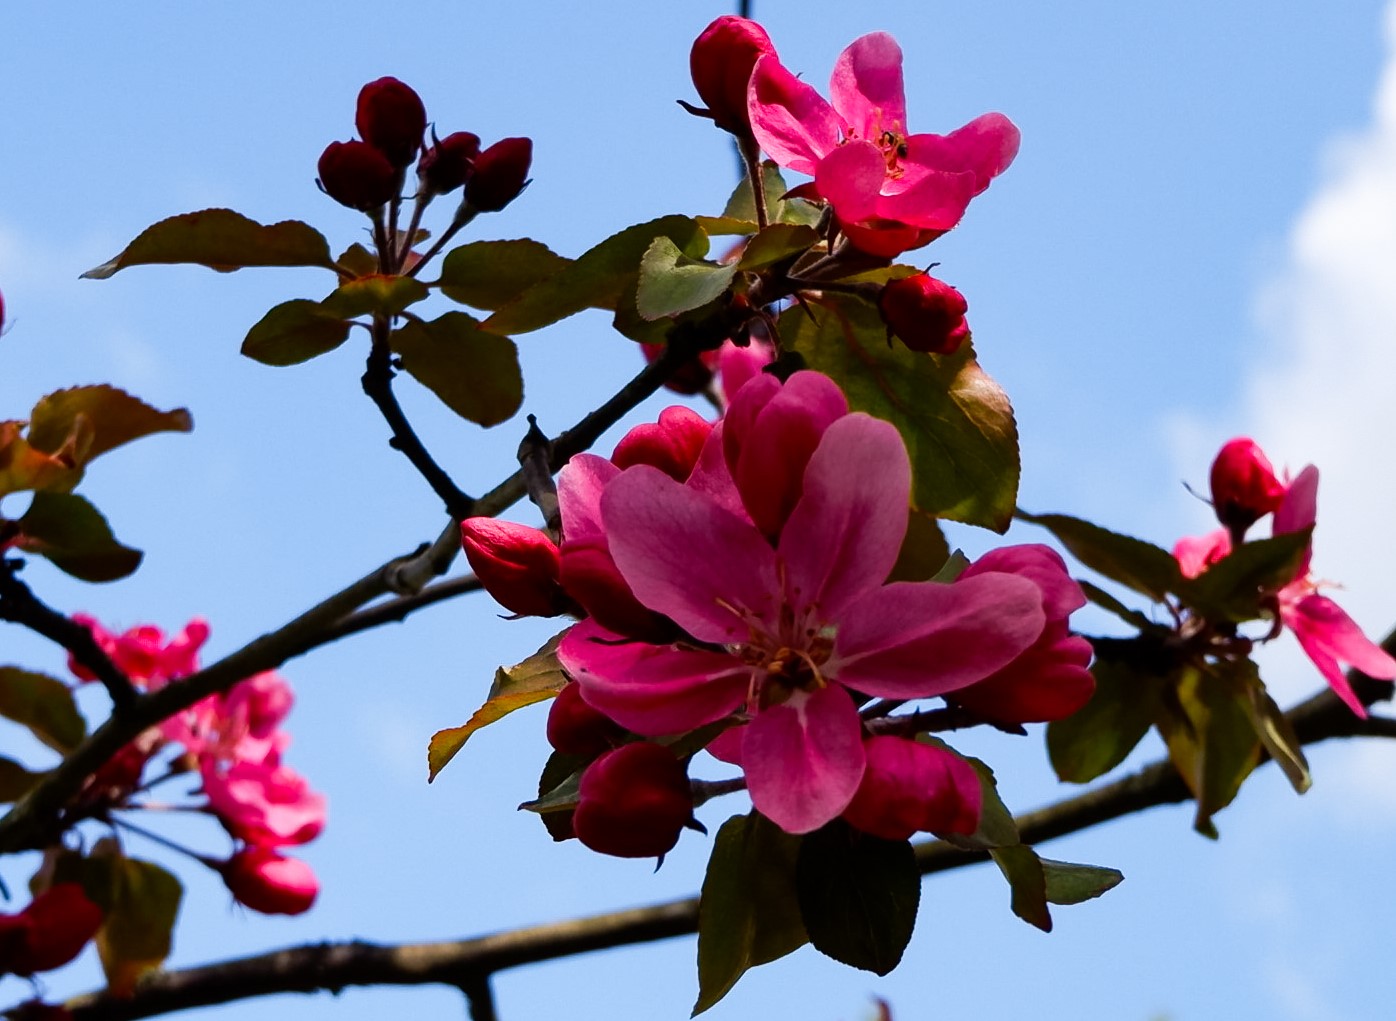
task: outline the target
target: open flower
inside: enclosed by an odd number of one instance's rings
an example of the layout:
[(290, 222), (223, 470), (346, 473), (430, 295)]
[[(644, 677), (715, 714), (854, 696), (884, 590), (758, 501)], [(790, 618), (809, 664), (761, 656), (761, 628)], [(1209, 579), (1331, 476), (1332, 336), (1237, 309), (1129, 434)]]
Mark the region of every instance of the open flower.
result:
[(783, 66), (773, 52), (757, 61), (747, 90), (752, 130), (763, 150), (780, 165), (813, 176), (816, 193), (831, 204), (843, 231), (856, 247), (871, 254), (889, 258), (926, 244), (958, 223), (971, 199), (985, 190), (993, 177), (1006, 170), (1018, 152), (1020, 137), (1017, 128), (1000, 113), (985, 114), (947, 135), (908, 134), (900, 47), (890, 35), (878, 31), (857, 39), (839, 55), (831, 79), (832, 104)]
[[(1003, 667), (1037, 640), (1045, 624), (1042, 590), (1027, 578), (995, 572), (954, 584), (886, 582), (906, 532), (911, 475), (906, 447), (893, 425), (863, 414), (846, 414), (827, 425), (808, 459), (793, 508), (758, 527), (728, 495), (714, 494), (712, 475), (684, 484), (644, 464), (615, 474), (601, 492), (599, 522), (616, 568), (640, 603), (677, 624), (690, 637), (665, 644), (626, 640), (588, 619), (570, 630), (558, 653), (589, 703), (634, 733), (652, 736), (684, 732), (735, 714), (741, 720), (740, 755), (754, 807), (787, 831), (800, 834), (818, 828), (843, 812), (859, 787), (867, 762), (855, 694), (905, 700), (935, 696), (967, 686)], [(798, 373), (785, 386), (818, 397), (817, 373)]]

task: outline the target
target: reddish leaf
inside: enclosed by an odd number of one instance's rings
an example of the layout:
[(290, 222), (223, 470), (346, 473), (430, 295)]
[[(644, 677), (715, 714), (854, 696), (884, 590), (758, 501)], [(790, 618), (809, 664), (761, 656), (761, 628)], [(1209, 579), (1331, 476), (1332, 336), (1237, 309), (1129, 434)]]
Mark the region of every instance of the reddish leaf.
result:
[(180, 215), (158, 222), (145, 230), (113, 259), (83, 274), (83, 278), (104, 279), (127, 267), (145, 264), (201, 264), (221, 272), (256, 266), (316, 266), (335, 270), (327, 243), (320, 233), (305, 223), (293, 220), (265, 226), (229, 209), (211, 209)]
[(263, 364), (278, 367), (301, 363), (337, 348), (347, 339), (352, 324), (324, 310), (320, 303), (306, 299), (296, 299), (276, 305), (249, 331), (241, 347), (242, 354)]
[(91, 443), (79, 455), (79, 464), (86, 464), (101, 454), (143, 436), (166, 431), (189, 432), (192, 428), (192, 418), (185, 408), (162, 412), (120, 389), (107, 385), (93, 385), (60, 390), (41, 398), (32, 411), (28, 438), (31, 445), (42, 451), (57, 452), (81, 425), (80, 419), (86, 419), (92, 431)]

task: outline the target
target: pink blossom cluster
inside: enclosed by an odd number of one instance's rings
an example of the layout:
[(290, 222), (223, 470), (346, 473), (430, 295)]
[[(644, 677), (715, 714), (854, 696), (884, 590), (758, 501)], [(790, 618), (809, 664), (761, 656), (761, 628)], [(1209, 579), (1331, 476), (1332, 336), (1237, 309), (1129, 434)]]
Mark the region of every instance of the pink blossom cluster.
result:
[[(237, 900), (260, 912), (297, 914), (309, 909), (318, 892), (318, 882), (307, 863), (280, 855), (279, 849), (313, 840), (323, 829), (327, 807), (324, 796), (312, 790), (304, 778), (281, 760), (291, 738), (281, 727), (294, 702), (287, 682), (275, 672), (264, 672), (239, 682), (226, 692), (210, 695), (143, 734), (90, 782), (87, 796), (119, 803), (137, 787), (148, 760), (171, 745), (183, 746), (183, 762), (199, 773), (208, 811), (240, 845), (232, 857), (217, 866)], [(198, 652), (210, 633), (206, 622), (196, 617), (167, 642), (160, 628), (144, 624), (120, 633), (111, 632), (91, 616), (77, 615), (73, 618), (90, 629), (98, 645), (137, 686), (153, 692), (198, 670)], [(95, 679), (90, 672), (74, 661), (69, 666), (82, 681)]]
[[(1269, 459), (1252, 439), (1242, 437), (1226, 442), (1213, 463), (1210, 476), (1213, 507), (1223, 527), (1202, 537), (1185, 537), (1176, 544), (1173, 552), (1185, 577), (1196, 578), (1239, 546), (1251, 526), (1266, 515), (1272, 515), (1272, 534), (1277, 536), (1312, 528), (1316, 522), (1318, 469), (1310, 464), (1292, 478), (1278, 478)], [(1315, 579), (1310, 570), (1312, 543), (1306, 549), (1294, 576), (1274, 594), (1278, 624), (1290, 630), (1333, 690), (1361, 718), (1368, 714), (1344, 674), (1342, 664), (1351, 665), (1374, 679), (1396, 679), (1396, 660), (1365, 636), (1358, 625), (1333, 600), (1319, 593), (1323, 583)]]
[[(558, 476), (562, 529), (556, 580), (585, 619), (569, 631), (558, 652), (577, 689), (555, 707), (578, 720), (579, 707), (634, 734), (656, 739), (722, 723), (728, 726), (708, 750), (742, 767), (755, 808), (789, 832), (809, 832), (840, 816), (876, 835), (901, 840), (916, 831), (971, 832), (978, 823), (980, 778), (966, 761), (942, 746), (879, 730), (858, 712), (873, 697), (903, 702), (942, 696), (995, 723), (1055, 719), (1074, 711), (1090, 697), (1089, 644), (1068, 632), (1067, 616), (1086, 601), (1058, 555), (1043, 546), (1010, 547), (989, 554), (953, 582), (887, 582), (907, 531), (912, 466), (899, 432), (887, 422), (850, 411), (839, 387), (823, 374), (798, 371), (786, 382), (758, 373), (736, 394), (723, 421), (713, 425), (685, 408), (668, 408), (655, 424), (632, 429), (609, 459), (587, 453), (574, 457)], [(624, 740), (611, 733), (595, 747)]]

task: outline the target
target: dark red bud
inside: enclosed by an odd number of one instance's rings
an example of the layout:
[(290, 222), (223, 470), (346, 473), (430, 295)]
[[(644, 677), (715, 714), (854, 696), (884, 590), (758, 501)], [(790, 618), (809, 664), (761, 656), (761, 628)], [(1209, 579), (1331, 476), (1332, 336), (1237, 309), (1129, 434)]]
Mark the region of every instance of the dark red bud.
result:
[(421, 99), (414, 90), (396, 78), (385, 77), (364, 85), (358, 96), (355, 123), (362, 138), (381, 153), (395, 169), (406, 168), (417, 157), (426, 127), (426, 114)]
[(884, 287), (879, 298), (879, 311), (890, 332), (913, 351), (943, 355), (953, 354), (971, 334), (964, 317), (967, 310), (967, 301), (954, 287), (927, 274), (921, 273), (891, 282)]
[(466, 518), (461, 524), (462, 542), (466, 557), (486, 591), (510, 612), (522, 616), (555, 616), (565, 611), (567, 603), (559, 583), (560, 561), (558, 548), (546, 534), (535, 528), (487, 517)]
[(238, 852), (222, 866), (222, 875), (225, 883), (238, 901), (251, 909), (264, 914), (297, 915), (309, 910), (318, 895), (318, 882), (309, 865), (297, 859), (282, 857), (269, 848), (250, 845)]
[(586, 769), (580, 780), (578, 804), (573, 817), (573, 827), (579, 840), (594, 851), (619, 857), (642, 858), (662, 856), (674, 847), (681, 831), (692, 817), (693, 803), (689, 782), (682, 764), (668, 748), (648, 742), (630, 744), (601, 755)]
[(1214, 509), (1218, 519), (1233, 535), (1233, 541), (1238, 544), (1245, 531), (1259, 518), (1278, 509), (1283, 501), (1287, 489), (1277, 478), (1269, 461), (1259, 446), (1250, 438), (1236, 438), (1225, 444), (1211, 466), (1210, 483)]
[(638, 425), (630, 430), (617, 445), (611, 459), (621, 469), (642, 464), (656, 467), (677, 481), (684, 482), (693, 471), (704, 445), (712, 431), (713, 424), (691, 409), (675, 405), (662, 411), (657, 422)]
[(554, 749), (564, 754), (588, 759), (614, 747), (628, 732), (582, 699), (580, 686), (572, 681), (561, 689), (551, 705), (546, 727), (547, 739)]
[(694, 42), (690, 57), (691, 73), (696, 90), (712, 115), (717, 126), (734, 134), (749, 135), (751, 131), (747, 102), (747, 89), (755, 64), (760, 57), (776, 52), (764, 28), (752, 20), (726, 14), (711, 23)]
[(103, 920), (103, 910), (88, 898), (79, 883), (57, 883), (35, 897), (24, 910), (13, 916), (0, 916), (0, 975), (8, 972), (23, 975), (55, 969), (72, 961), (95, 935)]
[[(712, 383), (719, 359), (720, 350), (702, 351), (673, 371), (664, 385), (670, 391), (685, 395), (693, 395), (703, 393)], [(642, 343), (641, 347), (646, 361), (652, 364), (663, 354), (667, 345), (660, 343)]]
[(330, 197), (348, 207), (367, 212), (381, 207), (393, 197), (396, 185), (396, 171), (380, 151), (367, 143), (355, 140), (347, 142), (333, 142), (325, 149), (318, 164), (320, 186)]
[(418, 174), (424, 190), (434, 196), (448, 193), (463, 185), (473, 173), (475, 160), (480, 151), (478, 135), (467, 132), (457, 132), (437, 141), (424, 153), (418, 165)]
[(481, 212), (500, 211), (516, 198), (528, 183), (528, 173), (531, 165), (532, 147), (531, 138), (520, 137), (503, 139), (481, 152), (475, 161), (474, 173), (466, 183), (465, 198), (468, 205)]

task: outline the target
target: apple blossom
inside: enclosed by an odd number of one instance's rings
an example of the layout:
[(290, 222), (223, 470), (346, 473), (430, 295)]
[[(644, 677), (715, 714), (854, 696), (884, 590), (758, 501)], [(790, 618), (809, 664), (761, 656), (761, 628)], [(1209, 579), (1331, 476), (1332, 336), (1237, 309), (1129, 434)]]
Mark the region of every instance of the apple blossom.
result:
[(831, 79), (832, 104), (783, 66), (773, 53), (758, 59), (747, 90), (752, 130), (762, 149), (779, 165), (814, 176), (814, 193), (831, 204), (840, 226), (855, 247), (875, 256), (891, 257), (928, 243), (957, 224), (971, 201), (1011, 164), (1019, 148), (1019, 131), (1003, 114), (987, 113), (947, 135), (908, 134), (900, 47), (890, 35), (878, 31), (855, 40), (838, 58)]

